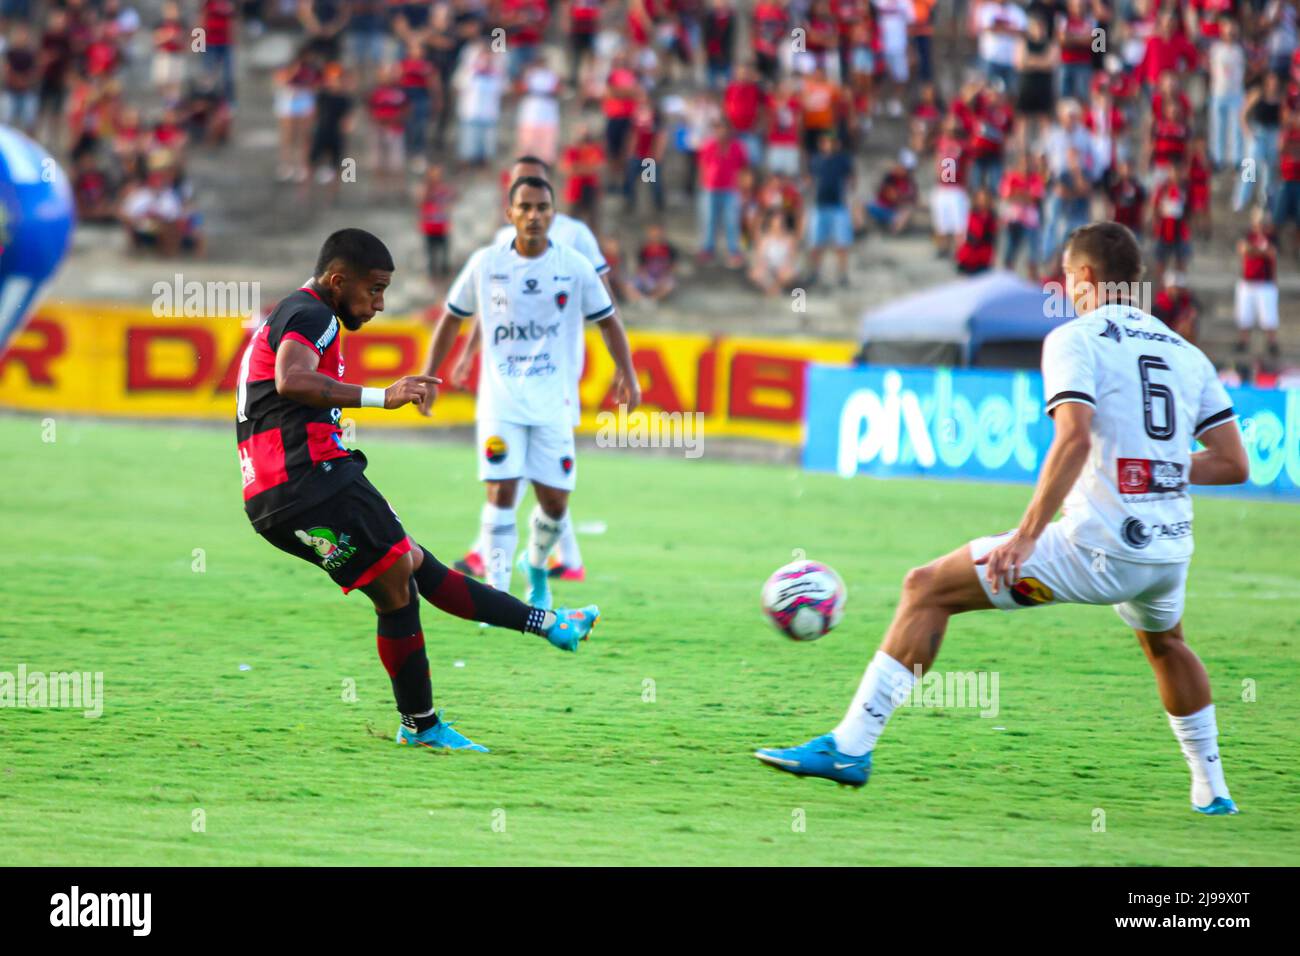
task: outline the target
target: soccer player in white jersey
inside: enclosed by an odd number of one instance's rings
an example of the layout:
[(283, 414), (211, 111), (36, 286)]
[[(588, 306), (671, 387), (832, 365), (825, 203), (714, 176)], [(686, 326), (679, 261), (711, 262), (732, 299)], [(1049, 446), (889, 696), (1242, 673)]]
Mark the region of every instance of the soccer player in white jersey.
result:
[[(1206, 669), (1184, 641), (1181, 623), (1192, 540), (1192, 504), (1186, 486), (1237, 484), (1248, 479), (1249, 464), (1230, 401), (1206, 355), (1112, 290), (1136, 288), (1142, 272), (1141, 253), (1133, 234), (1117, 223), (1101, 222), (1077, 229), (1062, 254), (1067, 290), (1079, 316), (1050, 332), (1043, 345), (1044, 396), (1056, 430), (1030, 502), (1017, 529), (974, 541), (906, 575), (894, 617), (842, 722), (829, 733), (796, 748), (758, 750), (757, 758), (781, 770), (862, 786), (870, 776), (872, 751), (894, 707), (910, 695), (917, 676), (932, 666), (951, 615), (989, 608), (1008, 610), (1064, 603), (1111, 605), (1137, 636), (1151, 666), (1173, 732), (1191, 769), (1193, 808), (1211, 815), (1236, 813), (1219, 757), (1215, 716)], [(1195, 438), (1205, 450), (1190, 451)], [(1063, 504), (1063, 518), (1051, 521)]]
[[(608, 279), (610, 268), (591, 229), (581, 220), (556, 211), (553, 216), (548, 235), (553, 242), (574, 248), (590, 261), (613, 301), (613, 292)], [(585, 581), (585, 568), (571, 515), (554, 552), (560, 561), (550, 572), (564, 580)], [(468, 379), (481, 344), (480, 326), (476, 323), (451, 375), (451, 384), (462, 388)], [(518, 156), (508, 171), (508, 181), (512, 183), (523, 177), (534, 176), (550, 181), (550, 166), (535, 155)], [(476, 539), (465, 556), (453, 564), (456, 570), (479, 577), (485, 577), (482, 539)], [(515, 226), (509, 223), (496, 232), (494, 243), (507, 242), (515, 236)], [(577, 373), (581, 377), (585, 353), (584, 336), (576, 339)], [(578, 422), (580, 410), (575, 408), (574, 423)], [(509, 204), (505, 216), (509, 219)]]
[[(589, 261), (570, 247), (554, 243), (548, 237), (553, 208), (553, 189), (545, 179), (527, 176), (511, 184), (510, 211), (516, 234), (507, 242), (482, 247), (472, 255), (449, 290), (443, 314), (436, 325), (426, 367), (440, 368), (459, 334), (462, 320), (478, 315), (484, 351), (476, 416), (480, 479), (487, 484), (487, 500), (482, 513), (482, 539), (488, 553), (487, 582), (508, 592), (517, 537), (515, 510), (520, 478), (531, 481), (538, 503), (531, 516), (528, 548), (520, 563), (529, 578), (529, 591), (545, 608), (551, 605), (546, 561), (567, 523), (568, 498), (576, 483), (574, 413), (578, 405), (578, 340), (588, 322), (596, 322), (616, 367), (615, 396), (632, 410), (640, 403), (640, 392), (627, 338), (612, 301)], [(436, 387), (419, 406), (424, 415), (430, 414)]]

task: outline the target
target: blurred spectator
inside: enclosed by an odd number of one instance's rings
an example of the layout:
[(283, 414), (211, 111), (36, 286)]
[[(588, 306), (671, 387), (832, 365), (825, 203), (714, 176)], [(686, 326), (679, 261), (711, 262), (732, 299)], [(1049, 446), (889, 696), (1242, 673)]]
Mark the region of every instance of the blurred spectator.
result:
[(162, 5), (160, 22), (153, 32), (153, 44), (154, 50), (151, 69), (152, 82), (167, 103), (179, 101), (185, 78), (185, 66), (189, 48), (190, 37), (181, 13), (179, 3), (169, 0)]
[(720, 226), (725, 234), (729, 267), (738, 268), (744, 264), (739, 244), (740, 220), (739, 171), (748, 164), (748, 159), (740, 142), (733, 137), (730, 127), (723, 119), (714, 123), (710, 137), (701, 144), (699, 155), (699, 189), (700, 257), (702, 261), (711, 261), (715, 253), (716, 234)]
[(774, 174), (767, 177), (758, 190), (757, 202), (758, 214), (757, 221), (752, 224), (752, 245), (756, 245), (762, 233), (764, 221), (770, 213), (779, 213), (785, 217), (786, 227), (796, 240), (803, 236), (805, 206), (803, 197), (794, 179), (780, 174)]
[(779, 212), (768, 212), (764, 217), (758, 240), (750, 256), (750, 264), (747, 275), (751, 282), (767, 296), (778, 296), (796, 283), (799, 251), (797, 237), (790, 229), (787, 217)]
[(339, 60), (342, 54), (343, 33), (351, 18), (350, 0), (298, 0), (297, 15), (304, 32), (307, 46), (313, 50), (322, 62), (334, 62)]
[(1237, 23), (1225, 15), (1219, 22), (1219, 36), (1210, 46), (1207, 57), (1209, 70), (1209, 93), (1208, 112), (1210, 155), (1215, 171), (1238, 164), (1242, 154), (1242, 131), (1238, 118), (1243, 104), (1246, 67), (1245, 51), (1237, 38)]
[(307, 154), (317, 91), (321, 74), (315, 53), (306, 46), (300, 48), (292, 61), (276, 73), (275, 80), (274, 110), (279, 126), (279, 163), (276, 177), (280, 181), (305, 182), (308, 176)]
[(898, 158), (884, 174), (874, 199), (867, 203), (867, 214), (891, 235), (899, 235), (906, 229), (918, 200), (918, 188), (912, 173), (916, 160), (915, 155), (910, 150), (904, 149)]
[(4, 75), (3, 90), (0, 94), (0, 122), (14, 126), (30, 134), (35, 131), (38, 112), (38, 86), (41, 76), (37, 50), (30, 26), (19, 21), (11, 26), (3, 53)]
[(41, 72), (38, 99), (38, 120), (35, 138), (55, 150), (61, 147), (63, 140), (63, 114), (67, 97), (69, 73), (73, 65), (72, 35), (66, 10), (56, 9), (51, 11), (41, 38), (39, 59)]
[(842, 91), (838, 84), (828, 79), (823, 68), (819, 64), (809, 76), (804, 79), (800, 89), (800, 99), (803, 143), (804, 152), (809, 155), (816, 153), (822, 135), (836, 132), (846, 108)]
[(548, 163), (554, 163), (558, 157), (560, 125), (560, 77), (544, 58), (538, 58), (526, 69), (522, 81), (524, 94), (519, 103), (515, 147), (516, 152), (538, 156)]
[(780, 58), (782, 46), (788, 35), (790, 20), (787, 2), (773, 2), (769, 0), (759, 0), (754, 5), (752, 13), (751, 35), (757, 70), (766, 83), (776, 83), (780, 70)]
[(519, 79), (527, 67), (536, 61), (539, 55), (538, 50), (549, 23), (551, 5), (545, 0), (501, 0), (497, 7), (506, 32), (507, 61), (508, 79), (512, 83)]
[[(933, 79), (932, 52), (932, 43), (934, 27), (934, 13), (939, 0), (913, 0), (913, 6), (915, 21), (910, 27), (910, 32), (916, 57), (917, 69), (917, 78), (923, 83), (930, 83)], [(868, 4), (868, 16), (871, 8)]]
[(87, 150), (77, 157), (71, 183), (79, 222), (91, 224), (112, 223), (116, 221), (117, 201), (109, 175), (98, 162), (93, 151)]
[[(457, 89), (458, 117), (460, 128), (460, 160), (464, 165), (484, 166), (494, 159), (497, 151), (496, 130), (500, 115), (500, 103), (505, 90), (505, 77), (496, 62), (498, 58), (480, 43), (465, 51), (465, 66), (457, 71), (457, 78), (452, 81)], [(428, 122), (429, 86), (437, 80), (431, 70), (422, 83), (414, 82), (414, 73), (402, 81), (410, 102), (407, 124), (407, 153), (417, 162), (423, 159), (424, 129)], [(419, 54), (414, 49), (407, 59)]]
[(1059, 19), (1056, 36), (1058, 49), (1057, 94), (1063, 99), (1073, 99), (1083, 103), (1089, 98), (1093, 68), (1093, 56), (1092, 49), (1099, 24), (1087, 0), (1067, 0), (1064, 13)]
[(177, 187), (172, 158), (164, 151), (151, 156), (146, 176), (129, 187), (122, 200), (120, 218), (127, 230), (131, 250), (153, 249), (165, 257), (173, 257), (182, 249), (202, 254), (203, 242), (194, 222), (186, 210), (181, 192)]
[[(437, 73), (426, 57), (424, 43), (413, 35), (406, 43), (403, 55), (398, 62), (399, 74), (398, 80), (406, 99), (404, 138), (404, 152), (414, 171), (421, 174), (425, 171), (427, 137), (436, 98), (439, 94)], [(493, 85), (490, 79), (484, 85), (471, 76), (461, 94), (461, 132), (476, 147), (488, 142), (483, 136), (484, 127), (488, 125), (492, 147), (482, 156), (472, 151), (467, 157), (464, 151), (466, 139), (462, 139), (462, 160), (468, 162), (487, 162), (495, 155), (495, 130), (498, 112), (494, 104), (500, 95), (500, 84)], [(491, 70), (486, 70), (486, 76), (492, 77)]]
[(1279, 144), (1279, 174), (1280, 181), (1273, 213), (1273, 225), (1277, 232), (1278, 244), (1280, 249), (1288, 224), (1294, 227), (1293, 252), (1300, 257), (1300, 110), (1287, 112)]
[[(735, 11), (731, 0), (709, 0), (707, 12), (704, 17), (703, 30), (704, 48), (707, 66), (707, 79), (710, 89), (720, 89), (730, 81), (732, 67), (735, 30)], [(736, 135), (741, 135), (738, 127)]]
[(1183, 73), (1194, 68), (1198, 64), (1199, 54), (1195, 47), (1179, 28), (1178, 15), (1167, 8), (1159, 14), (1156, 20), (1156, 31), (1148, 40), (1138, 71), (1143, 82), (1152, 87), (1156, 86), (1159, 79), (1166, 72)]
[(666, 239), (662, 224), (652, 223), (647, 226), (645, 238), (638, 251), (638, 264), (633, 283), (638, 296), (657, 302), (662, 300), (676, 288), (675, 269), (678, 258), (677, 249)]
[(1196, 136), (1191, 141), (1186, 163), (1190, 227), (1200, 239), (1209, 241), (1212, 231), (1211, 192), (1211, 171), (1207, 144), (1204, 136)]
[(1107, 194), (1110, 204), (1109, 214), (1111, 219), (1129, 228), (1140, 239), (1144, 233), (1144, 215), (1147, 191), (1139, 178), (1135, 175), (1131, 162), (1122, 158), (1116, 166), (1115, 173), (1107, 189)]
[[(1017, 52), (1016, 62), (1019, 84), (1016, 102), (1016, 111), (1021, 121), (1018, 136), (1022, 149), (1027, 142), (1041, 138), (1050, 122), (1054, 112), (1055, 96), (1055, 82), (1054, 69), (1059, 56), (1054, 38), (1046, 22), (1047, 13), (1035, 13), (1027, 18), (1025, 31)], [(1029, 128), (1031, 124), (1035, 127), (1031, 133)]]
[(1252, 198), (1258, 180), (1261, 185), (1260, 203), (1268, 205), (1273, 176), (1272, 169), (1278, 162), (1278, 150), (1282, 113), (1282, 82), (1276, 73), (1267, 72), (1259, 83), (1247, 94), (1242, 111), (1242, 125), (1247, 137), (1247, 153), (1239, 179), (1233, 205), (1234, 211), (1240, 212)]
[(348, 0), (351, 14), (346, 26), (345, 40), (351, 61), (357, 71), (358, 79), (364, 87), (372, 82), (380, 66), (386, 62), (385, 48), (387, 44), (386, 5), (385, 0)]
[(331, 199), (337, 194), (346, 150), (346, 137), (353, 127), (352, 114), (355, 102), (347, 87), (343, 67), (336, 63), (330, 63), (324, 70), (322, 87), (317, 94), (314, 113), (315, 122), (308, 154), (308, 166), (315, 170), (317, 183), (328, 186)]
[(1186, 180), (1179, 170), (1169, 175), (1156, 189), (1153, 195), (1153, 230), (1155, 239), (1154, 256), (1159, 280), (1163, 283), (1172, 261), (1172, 269), (1177, 272), (1184, 271), (1191, 256), (1188, 191)]
[(1015, 90), (1017, 83), (1016, 55), (1027, 28), (1027, 18), (1023, 7), (1008, 0), (985, 0), (976, 7), (974, 16), (976, 29), (979, 33), (979, 53), (981, 66), (986, 77), (1000, 79), (1005, 90)]
[(377, 180), (381, 191), (386, 192), (400, 185), (406, 164), (405, 158), (406, 118), (409, 107), (406, 92), (400, 81), (401, 75), (400, 66), (394, 62), (380, 66), (377, 84), (371, 92), (368, 103), (375, 147), (374, 165), (377, 171)]
[(637, 204), (637, 194), (640, 184), (648, 183), (656, 210), (661, 214), (666, 206), (662, 182), (664, 151), (666, 136), (661, 127), (662, 120), (647, 91), (639, 87), (636, 108), (632, 116), (630, 148), (625, 164), (623, 194), (626, 211), (633, 212)]
[(966, 275), (974, 275), (988, 270), (993, 264), (995, 253), (998, 227), (997, 218), (992, 205), (992, 198), (988, 189), (980, 188), (975, 193), (964, 236), (955, 253), (956, 269)]
[(569, 39), (570, 86), (575, 90), (580, 88), (580, 78), (584, 70), (589, 70), (595, 56), (595, 42), (601, 19), (603, 0), (564, 0), (563, 5), (566, 23), (565, 31)]
[(886, 112), (891, 117), (897, 118), (903, 115), (901, 96), (910, 78), (910, 67), (908, 57), (909, 38), (908, 34), (909, 26), (917, 20), (912, 0), (872, 0), (879, 30), (880, 46), (886, 74), (890, 83), (890, 97), (886, 105)]
[(1006, 237), (1002, 262), (1003, 269), (1016, 270), (1021, 248), (1025, 248), (1029, 276), (1032, 281), (1038, 277), (1037, 251), (1039, 247), (1039, 232), (1041, 224), (1041, 206), (1045, 190), (1044, 178), (1035, 167), (1028, 152), (1022, 151), (1016, 154), (1000, 185), (1000, 194), (1002, 198), (1002, 220), (1006, 228)]
[(566, 178), (565, 199), (569, 214), (583, 220), (594, 232), (598, 231), (600, 199), (602, 192), (602, 172), (606, 164), (605, 151), (593, 127), (588, 122), (581, 122), (574, 128), (575, 141), (563, 150), (560, 167)]
[(1091, 190), (1091, 182), (1085, 170), (1083, 156), (1077, 149), (1069, 148), (1066, 153), (1065, 168), (1051, 178), (1045, 205), (1045, 216), (1041, 234), (1040, 263), (1049, 263), (1054, 266), (1066, 238), (1074, 230), (1088, 221)]
[(444, 171), (441, 165), (435, 164), (428, 167), (419, 203), (421, 231), (425, 242), (428, 274), (431, 280), (447, 277), (450, 273), (449, 250), (451, 219), (451, 208), (456, 196), (454, 189), (444, 180)]
[(1191, 344), (1197, 343), (1199, 328), (1200, 302), (1186, 286), (1184, 278), (1178, 272), (1169, 271), (1162, 282), (1163, 288), (1157, 294), (1153, 303), (1152, 312), (1173, 331)]
[(912, 110), (910, 123), (909, 148), (917, 154), (927, 154), (933, 150), (936, 142), (941, 124), (945, 116), (945, 108), (933, 83), (927, 83), (921, 87), (918, 100)]
[(963, 139), (961, 121), (955, 116), (949, 116), (945, 121), (935, 146), (936, 182), (931, 194), (931, 222), (937, 256), (945, 257), (953, 250), (957, 237), (964, 232), (969, 214), (969, 200), (966, 189), (968, 158)]
[(824, 133), (818, 144), (818, 152), (809, 159), (809, 178), (812, 184), (813, 200), (811, 204), (808, 232), (810, 255), (810, 285), (819, 282), (821, 261), (826, 248), (834, 247), (839, 267), (839, 285), (848, 286), (848, 254), (853, 241), (853, 228), (848, 198), (854, 182), (853, 160), (851, 154), (841, 146), (833, 133)]
[(1235, 288), (1235, 318), (1239, 333), (1236, 351), (1242, 353), (1248, 352), (1252, 330), (1256, 327), (1265, 333), (1269, 355), (1278, 355), (1278, 314), (1277, 247), (1267, 212), (1259, 206), (1252, 210), (1250, 228), (1236, 245), (1241, 267), (1241, 274)]
[(736, 137), (744, 146), (751, 165), (756, 167), (762, 164), (763, 125), (766, 96), (758, 81), (756, 71), (748, 64), (740, 64), (735, 79), (726, 85), (722, 103), (724, 115), (731, 125)]
[(234, 51), (238, 22), (238, 13), (232, 0), (202, 0), (200, 20), (203, 31), (205, 67), (220, 78), (221, 90), (226, 100), (233, 104), (236, 98), (235, 83)]
[(1001, 180), (1006, 141), (1015, 123), (1014, 112), (1004, 94), (1001, 81), (996, 80), (978, 94), (973, 109), (964, 117), (968, 138), (971, 188), (996, 191)]
[(636, 75), (630, 67), (626, 55), (620, 54), (614, 58), (608, 79), (606, 92), (602, 102), (602, 111), (605, 118), (605, 154), (609, 162), (608, 181), (612, 183), (621, 181), (624, 170), (622, 165), (626, 153), (628, 137), (631, 129), (632, 117), (637, 105), (637, 93), (640, 83)]
[(766, 147), (764, 153), (765, 165), (769, 172), (794, 177), (800, 175), (801, 167), (800, 143), (802, 138), (802, 103), (794, 83), (786, 78), (777, 87), (776, 91), (767, 98), (766, 113), (768, 118)]

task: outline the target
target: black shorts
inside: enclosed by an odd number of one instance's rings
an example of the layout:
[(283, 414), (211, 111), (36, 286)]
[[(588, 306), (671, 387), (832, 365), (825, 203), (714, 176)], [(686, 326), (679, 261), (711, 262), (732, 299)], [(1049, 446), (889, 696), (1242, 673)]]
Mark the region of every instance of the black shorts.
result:
[(361, 476), (334, 495), (261, 532), (262, 537), (278, 548), (324, 569), (345, 593), (367, 585), (414, 547), (389, 503), (365, 477)]

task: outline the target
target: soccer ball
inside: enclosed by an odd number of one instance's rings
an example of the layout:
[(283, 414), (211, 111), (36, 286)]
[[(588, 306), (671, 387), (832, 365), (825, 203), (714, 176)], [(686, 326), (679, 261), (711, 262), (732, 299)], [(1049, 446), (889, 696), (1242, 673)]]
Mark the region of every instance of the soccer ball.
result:
[(847, 594), (843, 581), (835, 571), (825, 564), (807, 560), (797, 560), (780, 568), (769, 577), (761, 592), (761, 602), (764, 615), (780, 633), (796, 641), (813, 641), (823, 636), (836, 626), (842, 618)]

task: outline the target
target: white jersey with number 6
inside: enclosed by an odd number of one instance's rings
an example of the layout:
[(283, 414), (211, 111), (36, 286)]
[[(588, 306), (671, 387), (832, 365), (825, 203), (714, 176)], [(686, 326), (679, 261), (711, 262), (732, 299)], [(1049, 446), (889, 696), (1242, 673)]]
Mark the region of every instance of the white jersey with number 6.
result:
[(576, 250), (549, 240), (545, 253), (532, 259), (517, 253), (514, 239), (478, 249), (470, 258), (448, 291), (446, 308), (463, 319), (477, 314), (481, 323), (482, 359), (477, 408), (477, 419), (527, 425), (576, 424), (578, 416), (578, 381), (581, 374), (577, 349), (587, 321), (598, 321), (614, 314), (614, 305), (591, 263)]
[(1193, 440), (1211, 429), (1236, 419), (1230, 400), (1209, 358), (1157, 319), (1135, 307), (1111, 303), (1054, 329), (1044, 341), (1042, 362), (1044, 393), (1048, 414), (1064, 403), (1079, 402), (1094, 407), (1091, 455), (1063, 505), (1062, 527), (1069, 539), (1077, 545), (1138, 563), (1184, 562), (1193, 552), (1191, 500), (1187, 490)]

